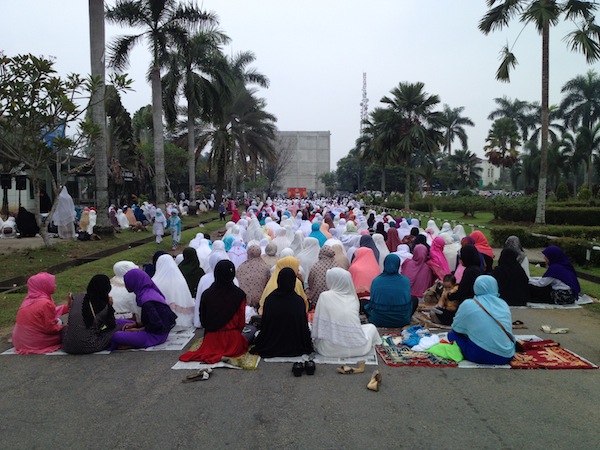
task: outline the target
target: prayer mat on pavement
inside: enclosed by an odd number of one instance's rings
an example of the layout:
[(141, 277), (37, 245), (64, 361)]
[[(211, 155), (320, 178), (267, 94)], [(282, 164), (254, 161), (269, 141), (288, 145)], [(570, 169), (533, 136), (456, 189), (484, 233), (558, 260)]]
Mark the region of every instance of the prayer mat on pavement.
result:
[(378, 365), (375, 349), (372, 349), (371, 352), (366, 355), (355, 357), (342, 358), (336, 357), (327, 357), (316, 353), (309, 355), (303, 355), (296, 357), (282, 357), (264, 358), (263, 361), (270, 363), (275, 362), (279, 363), (302, 362), (312, 360), (317, 364), (328, 364), (341, 366), (342, 365), (354, 365), (361, 361), (365, 361), (365, 365)]
[(388, 331), (380, 330), (382, 345), (376, 346), (375, 349), (384, 363), (389, 366), (397, 367), (404, 366), (427, 367), (456, 367), (459, 365), (454, 361), (446, 359), (427, 352), (422, 352), (412, 351), (409, 347), (401, 345), (401, 332), (397, 331)]
[(596, 369), (599, 367), (574, 353), (557, 345), (526, 350), (523, 352), (516, 352), (513, 360), (510, 364), (512, 369), (551, 369), (555, 370), (562, 369)]
[[(261, 359), (260, 356), (246, 353), (239, 358), (228, 358), (227, 360), (212, 364), (208, 364), (194, 361), (187, 362), (179, 361), (171, 368), (177, 370), (187, 369), (188, 370), (199, 370), (211, 368), (220, 368), (218, 367), (237, 369), (252, 370), (256, 370)], [(197, 343), (194, 343), (193, 347)]]

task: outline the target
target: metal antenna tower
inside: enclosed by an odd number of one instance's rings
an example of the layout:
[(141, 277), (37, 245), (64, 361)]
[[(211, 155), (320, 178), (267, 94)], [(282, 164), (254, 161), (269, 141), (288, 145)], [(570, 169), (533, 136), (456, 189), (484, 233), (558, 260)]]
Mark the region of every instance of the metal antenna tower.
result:
[(366, 71), (363, 75), (362, 99), (360, 104), (361, 108), (360, 125), (360, 135), (362, 135), (364, 130), (365, 124), (368, 118), (368, 108), (367, 87), (367, 75)]

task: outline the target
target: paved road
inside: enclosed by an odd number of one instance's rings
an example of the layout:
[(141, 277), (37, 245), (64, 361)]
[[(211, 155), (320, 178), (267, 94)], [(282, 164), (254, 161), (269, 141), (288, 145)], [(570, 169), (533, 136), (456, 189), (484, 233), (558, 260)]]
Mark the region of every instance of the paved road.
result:
[[(261, 363), (256, 371), (217, 370), (209, 381), (185, 384), (179, 381), (190, 372), (170, 370), (180, 352), (128, 352), (102, 356), (0, 356), (0, 449), (59, 448), (253, 448), (513, 448), (550, 449), (559, 448), (598, 449), (599, 394), (600, 370), (543, 371), (395, 368), (379, 364), (384, 378), (380, 393), (366, 390), (369, 374), (343, 376), (336, 373), (334, 366), (319, 365), (314, 377), (293, 378), (290, 364)], [(584, 310), (544, 311), (527, 309), (513, 311), (513, 319), (523, 320), (530, 328), (517, 333), (543, 335), (539, 328), (542, 323), (571, 328), (571, 333), (557, 337), (563, 345), (596, 363), (600, 363), (599, 333), (600, 317)], [(3, 339), (0, 351), (10, 347)]]

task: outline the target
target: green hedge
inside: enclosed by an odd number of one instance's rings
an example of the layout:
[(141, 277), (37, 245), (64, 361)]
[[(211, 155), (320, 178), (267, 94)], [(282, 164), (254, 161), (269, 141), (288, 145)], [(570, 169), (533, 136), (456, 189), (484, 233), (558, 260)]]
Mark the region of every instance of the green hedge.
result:
[(585, 265), (600, 266), (600, 252), (596, 251), (592, 251), (590, 255), (590, 261), (588, 262), (586, 258), (587, 250), (589, 247), (589, 241), (582, 239), (562, 238), (551, 241), (550, 245), (555, 245), (561, 248), (566, 255), (568, 256), (572, 263), (575, 263), (581, 265)]
[(594, 226), (600, 225), (600, 208), (596, 207), (550, 207), (546, 209), (546, 223), (553, 225), (571, 225)]
[(513, 235), (518, 237), (523, 247), (528, 248), (535, 248), (546, 247), (548, 244), (548, 239), (544, 237), (532, 236), (530, 227), (518, 226), (495, 226), (490, 230), (492, 236), (493, 246), (499, 248), (503, 248), (506, 240), (508, 237)]
[(535, 219), (537, 196), (532, 196), (513, 198), (499, 196), (492, 199), (492, 210), (495, 219), (500, 219), (515, 222), (533, 222)]
[(552, 236), (565, 237), (580, 239), (584, 239), (588, 241), (600, 238), (600, 226), (569, 226), (549, 225), (551, 226), (537, 227), (533, 228), (533, 232)]

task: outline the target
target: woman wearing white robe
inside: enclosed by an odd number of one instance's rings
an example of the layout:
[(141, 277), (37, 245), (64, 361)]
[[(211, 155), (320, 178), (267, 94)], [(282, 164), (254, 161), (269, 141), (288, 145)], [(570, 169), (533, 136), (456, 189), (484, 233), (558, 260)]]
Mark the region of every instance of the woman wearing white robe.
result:
[(87, 233), (91, 235), (93, 232), (94, 226), (96, 225), (97, 221), (97, 216), (96, 211), (92, 209), (92, 210), (89, 211), (89, 221), (87, 229)]
[(246, 247), (245, 249), (243, 242), (239, 240), (233, 241), (231, 249), (227, 253), (231, 262), (233, 262), (236, 269), (244, 262), (248, 259)]
[(361, 356), (369, 354), (372, 350), (373, 346), (381, 344), (381, 339), (376, 327), (372, 324), (361, 325), (359, 314), (359, 302), (350, 273), (342, 268), (332, 268), (327, 271), (326, 278), (328, 290), (320, 294), (315, 311), (312, 332), (315, 350), (323, 356), (344, 358)]
[(310, 271), (312, 267), (318, 260), (320, 248), (319, 242), (316, 238), (310, 237), (306, 237), (304, 240), (303, 247), (302, 251), (295, 257), (300, 260), (300, 264), (303, 268), (306, 276), (305, 281), (307, 281)]
[(164, 254), (159, 257), (156, 263), (156, 271), (152, 280), (160, 290), (164, 296), (168, 305), (177, 316), (176, 325), (182, 327), (191, 327), (193, 324), (194, 306), (194, 302), (185, 278), (176, 264), (172, 256), (168, 254)]
[(456, 269), (458, 258), (458, 253), (461, 248), (460, 240), (458, 236), (459, 235), (443, 233), (441, 236), (445, 241), (445, 245), (443, 251), (444, 256), (448, 262), (450, 271), (454, 272)]
[(58, 228), (58, 234), (61, 239), (75, 239), (76, 237), (74, 224), (76, 216), (73, 199), (69, 194), (66, 187), (63, 187), (59, 195), (57, 205), (51, 219)]
[(129, 221), (126, 216), (125, 213), (123, 213), (122, 209), (118, 209), (117, 212), (117, 220), (121, 229), (127, 229), (131, 226), (130, 225)]
[(294, 253), (293, 257), (299, 254), (303, 247), (303, 242), (305, 237), (303, 232), (300, 230), (296, 230), (294, 236), (294, 237), (289, 247), (291, 248)]
[(203, 237), (198, 241), (198, 245), (195, 249), (200, 263), (201, 268), (203, 269), (205, 273), (209, 271), (208, 259), (209, 255), (213, 252), (210, 246), (210, 241)]
[(123, 277), (128, 271), (139, 267), (131, 261), (120, 261), (114, 264), (113, 269), (115, 276), (110, 280), (111, 286), (110, 296), (112, 297), (113, 307), (116, 313), (131, 313), (135, 314), (137, 320), (141, 321), (141, 309), (136, 302), (136, 294), (127, 290), (124, 283)]
[(385, 242), (383, 235), (378, 233), (371, 235), (376, 246), (379, 251), (379, 262), (380, 270), (383, 271), (383, 263), (386, 256), (390, 253)]

